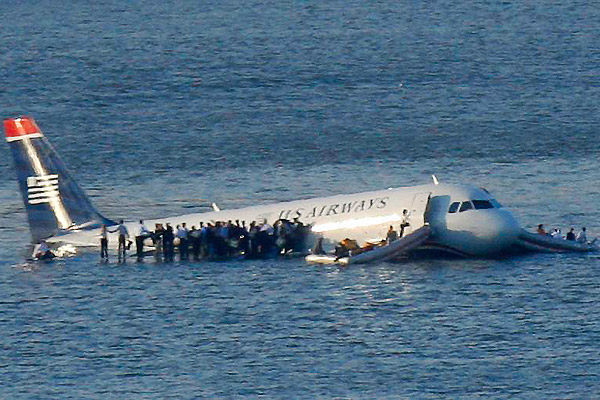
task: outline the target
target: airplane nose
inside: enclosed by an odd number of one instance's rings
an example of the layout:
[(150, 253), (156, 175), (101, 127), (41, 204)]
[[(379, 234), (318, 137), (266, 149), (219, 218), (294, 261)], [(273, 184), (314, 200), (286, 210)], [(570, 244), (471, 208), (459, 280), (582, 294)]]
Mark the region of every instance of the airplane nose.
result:
[(500, 250), (514, 244), (520, 234), (521, 228), (515, 217), (507, 210), (495, 210), (489, 221), (488, 230), (489, 237), (495, 242), (496, 247)]
[(488, 209), (482, 210), (469, 211), (456, 215), (454, 219), (449, 219), (449, 224), (444, 227), (438, 227), (437, 239), (441, 244), (474, 256), (485, 256), (502, 253), (516, 244), (521, 230), (520, 225), (510, 211), (503, 209)]

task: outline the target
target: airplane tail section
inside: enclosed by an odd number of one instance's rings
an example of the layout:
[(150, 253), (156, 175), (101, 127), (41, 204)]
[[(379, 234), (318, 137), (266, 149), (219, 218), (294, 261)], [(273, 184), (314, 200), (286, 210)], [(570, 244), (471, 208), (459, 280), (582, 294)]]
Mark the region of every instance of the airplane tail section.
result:
[(65, 231), (94, 228), (104, 223), (113, 225), (113, 222), (103, 217), (94, 207), (83, 191), (77, 184), (58, 155), (32, 118), (24, 116), (19, 118), (4, 119), (4, 127), (6, 138), (13, 155), (19, 184), (27, 214), (33, 241), (37, 242)]

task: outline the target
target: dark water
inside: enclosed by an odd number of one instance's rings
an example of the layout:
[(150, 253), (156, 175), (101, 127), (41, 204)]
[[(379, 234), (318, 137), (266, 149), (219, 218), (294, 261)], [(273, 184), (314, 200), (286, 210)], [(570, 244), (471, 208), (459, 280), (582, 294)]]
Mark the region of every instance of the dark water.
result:
[[(28, 2), (0, 4), (4, 23), (0, 33), (0, 103), (2, 118), (26, 113), (33, 116), (104, 214), (131, 219), (197, 211), (214, 201), (223, 208), (428, 182), (432, 172), (442, 181), (472, 183), (488, 188), (530, 228), (540, 222), (563, 228), (586, 225), (593, 236), (600, 235), (599, 189), (600, 9), (592, 2), (364, 2), (144, 2)], [(337, 269), (307, 266), (299, 260), (157, 265), (100, 265), (92, 253), (49, 265), (24, 264), (29, 233), (6, 144), (0, 150), (0, 398), (195, 398), (200, 397), (335, 398), (594, 398), (600, 396), (598, 255), (535, 255), (503, 260), (430, 260)]]

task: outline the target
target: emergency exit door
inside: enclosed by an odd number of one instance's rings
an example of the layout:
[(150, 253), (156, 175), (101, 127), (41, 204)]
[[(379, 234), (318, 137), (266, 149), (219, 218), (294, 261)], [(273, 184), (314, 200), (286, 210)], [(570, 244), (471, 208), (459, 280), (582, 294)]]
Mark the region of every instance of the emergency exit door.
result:
[(418, 193), (414, 195), (411, 207), (409, 211), (410, 215), (409, 221), (410, 225), (407, 229), (409, 233), (421, 227), (425, 224), (426, 220), (426, 214), (428, 203), (432, 192), (425, 192), (423, 193)]

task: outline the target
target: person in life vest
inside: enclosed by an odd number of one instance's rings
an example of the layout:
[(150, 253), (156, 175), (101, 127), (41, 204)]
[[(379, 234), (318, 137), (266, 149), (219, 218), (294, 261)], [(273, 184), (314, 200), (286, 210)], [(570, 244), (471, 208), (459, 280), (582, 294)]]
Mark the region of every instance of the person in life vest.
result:
[(544, 228), (543, 224), (539, 224), (537, 228), (537, 233), (541, 235), (545, 235), (547, 234)]

